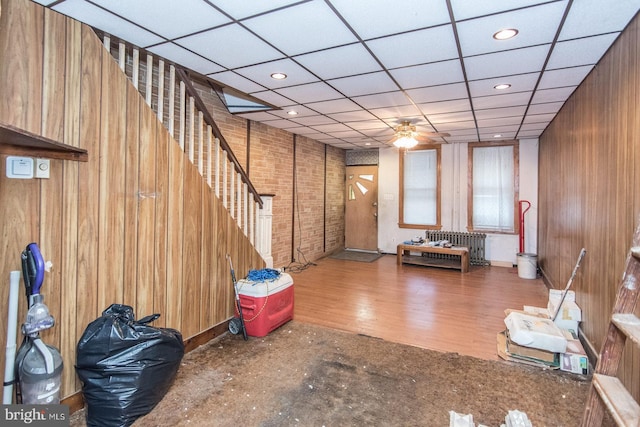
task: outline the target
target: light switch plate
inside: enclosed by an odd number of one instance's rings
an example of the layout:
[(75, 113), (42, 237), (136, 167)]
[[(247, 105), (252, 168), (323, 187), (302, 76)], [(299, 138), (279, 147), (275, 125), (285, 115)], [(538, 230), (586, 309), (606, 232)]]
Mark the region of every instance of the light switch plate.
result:
[(6, 159), (6, 175), (8, 178), (25, 179), (29, 179), (33, 178), (34, 174), (34, 163), (33, 158), (28, 157), (8, 156)]

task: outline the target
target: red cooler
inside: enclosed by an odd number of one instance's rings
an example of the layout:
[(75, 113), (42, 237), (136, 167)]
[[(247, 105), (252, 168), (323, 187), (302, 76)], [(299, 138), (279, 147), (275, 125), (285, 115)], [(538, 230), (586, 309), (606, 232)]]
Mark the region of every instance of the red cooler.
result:
[(247, 334), (254, 337), (262, 337), (287, 322), (293, 319), (294, 296), (293, 287), (293, 281), (290, 275), (282, 272), (277, 279), (254, 281), (244, 279), (237, 281), (238, 292), (242, 309)]

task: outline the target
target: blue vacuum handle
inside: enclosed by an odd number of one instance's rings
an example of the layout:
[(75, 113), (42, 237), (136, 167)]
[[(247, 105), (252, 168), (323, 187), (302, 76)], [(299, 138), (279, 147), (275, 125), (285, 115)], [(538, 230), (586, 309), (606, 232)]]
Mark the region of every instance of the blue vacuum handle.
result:
[(45, 265), (43, 258), (37, 244), (35, 243), (30, 243), (22, 253), (22, 260), (23, 274), (27, 296), (35, 295), (40, 293), (40, 289), (42, 285), (44, 277)]

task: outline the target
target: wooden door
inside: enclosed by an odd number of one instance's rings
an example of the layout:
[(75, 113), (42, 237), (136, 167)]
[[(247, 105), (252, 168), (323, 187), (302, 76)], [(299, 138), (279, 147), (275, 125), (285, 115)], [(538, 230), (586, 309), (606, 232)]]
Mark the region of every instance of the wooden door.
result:
[(345, 243), (345, 248), (373, 251), (377, 251), (377, 235), (378, 229), (377, 225), (378, 183), (378, 166), (347, 166), (346, 171)]

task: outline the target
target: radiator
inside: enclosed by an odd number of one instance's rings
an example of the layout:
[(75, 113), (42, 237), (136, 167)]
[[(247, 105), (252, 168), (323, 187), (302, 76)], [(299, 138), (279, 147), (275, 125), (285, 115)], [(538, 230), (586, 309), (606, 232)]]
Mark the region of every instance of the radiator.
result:
[[(485, 244), (486, 234), (482, 233), (458, 232), (446, 231), (426, 230), (426, 239), (429, 241), (433, 241), (448, 240), (453, 246), (464, 246), (469, 248), (469, 257), (471, 265), (489, 265), (490, 263), (485, 258)], [(422, 255), (440, 259), (455, 258), (457, 257), (453, 255), (426, 253)]]

